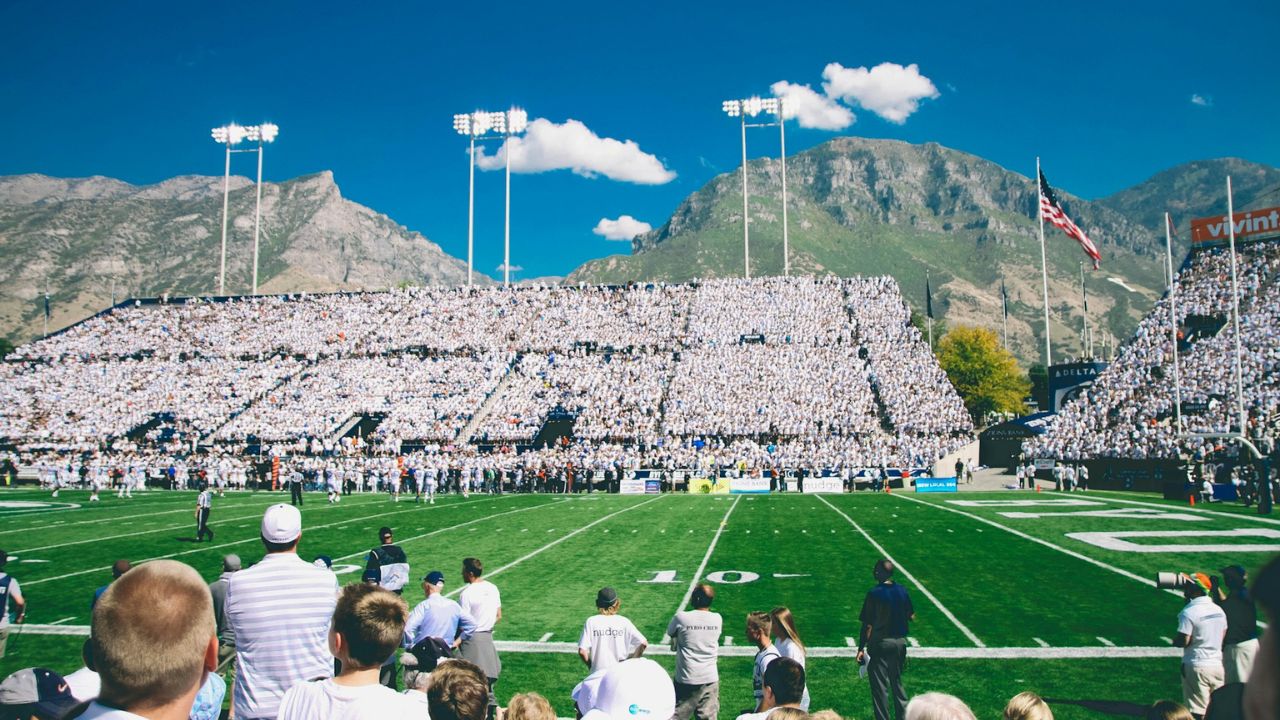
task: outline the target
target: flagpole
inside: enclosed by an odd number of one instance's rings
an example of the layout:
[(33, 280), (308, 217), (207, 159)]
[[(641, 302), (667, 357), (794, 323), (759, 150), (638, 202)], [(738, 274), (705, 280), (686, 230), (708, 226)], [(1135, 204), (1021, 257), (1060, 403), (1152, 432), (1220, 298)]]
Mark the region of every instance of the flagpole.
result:
[(1041, 249), (1042, 265), (1043, 306), (1045, 330), (1045, 365), (1047, 373), (1051, 363), (1051, 337), (1049, 317), (1049, 304), (1047, 288), (1047, 266), (1044, 229), (1044, 219), (1041, 204), (1043, 198), (1041, 185), (1040, 158), (1036, 158), (1036, 180), (1038, 199), (1036, 211), (1039, 222), (1039, 237)]
[(1178, 324), (1176, 308), (1176, 299), (1172, 260), (1171, 241), (1171, 227), (1169, 214), (1165, 212), (1166, 244), (1166, 262), (1169, 281), (1168, 285), (1170, 312), (1172, 351), (1174, 383), (1175, 416), (1177, 432), (1181, 434), (1183, 425), (1181, 411), (1180, 382), (1180, 371), (1178, 351)]
[(1227, 190), (1228, 212), (1227, 219), (1229, 228), (1231, 271), (1232, 303), (1232, 317), (1234, 333), (1235, 359), (1234, 365), (1237, 396), (1237, 409), (1240, 425), (1240, 434), (1245, 434), (1247, 430), (1243, 395), (1242, 372), (1242, 353), (1240, 333), (1239, 302), (1239, 296), (1237, 278), (1237, 262), (1235, 242), (1235, 229), (1231, 177), (1227, 176)]
[(44, 295), (43, 332), (43, 336), (48, 337), (48, 331), (50, 312), (50, 301), (47, 276), (46, 278)]
[(926, 324), (928, 331), (928, 342), (931, 352), (934, 350), (933, 340), (933, 332), (932, 328), (933, 320), (931, 301), (931, 295), (929, 283), (929, 272), (926, 268), (926, 291), (927, 311)]
[(1087, 359), (1092, 357), (1091, 348), (1089, 348), (1088, 336), (1087, 303), (1087, 293), (1085, 283), (1085, 277), (1083, 269), (1083, 261), (1079, 261), (1079, 267), (1082, 296), (1082, 321), (1081, 342), (1083, 359)]
[(1007, 306), (1007, 292), (1003, 276), (1001, 280), (1002, 305), (1003, 346), (1005, 350), (1008, 350), (1008, 336), (1007, 319), (1008, 315)]

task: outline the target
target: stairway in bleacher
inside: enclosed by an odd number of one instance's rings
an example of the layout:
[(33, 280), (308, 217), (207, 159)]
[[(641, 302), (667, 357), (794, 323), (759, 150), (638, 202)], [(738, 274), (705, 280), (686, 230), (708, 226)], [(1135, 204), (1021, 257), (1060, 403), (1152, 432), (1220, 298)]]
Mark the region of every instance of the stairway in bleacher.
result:
[(176, 417), (172, 413), (164, 412), (152, 414), (148, 420), (135, 426), (126, 432), (126, 438), (135, 443), (144, 440), (150, 431), (164, 424), (172, 423)]
[(514, 369), (519, 363), (522, 356), (518, 355), (509, 365), (507, 371), (492, 392), (487, 396), (482, 404), (454, 438), (454, 444), (464, 444), (469, 441), (482, 421), (489, 415), (498, 397), (509, 383)]
[(353, 415), (345, 422), (341, 426), (332, 436), (334, 440), (352, 436), (365, 437), (371, 436), (383, 420), (387, 417), (387, 413), (362, 413)]

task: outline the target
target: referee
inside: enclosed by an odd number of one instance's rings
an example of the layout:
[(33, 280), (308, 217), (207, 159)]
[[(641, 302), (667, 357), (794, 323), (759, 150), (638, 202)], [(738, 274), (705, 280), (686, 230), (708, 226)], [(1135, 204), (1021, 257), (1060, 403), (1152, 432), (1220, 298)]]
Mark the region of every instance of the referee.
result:
[(206, 534), (211, 542), (214, 540), (214, 533), (208, 525), (208, 522), (211, 510), (211, 499), (212, 495), (208, 488), (208, 483), (204, 482), (201, 486), (201, 491), (198, 496), (196, 513), (197, 527), (196, 542), (201, 542)]

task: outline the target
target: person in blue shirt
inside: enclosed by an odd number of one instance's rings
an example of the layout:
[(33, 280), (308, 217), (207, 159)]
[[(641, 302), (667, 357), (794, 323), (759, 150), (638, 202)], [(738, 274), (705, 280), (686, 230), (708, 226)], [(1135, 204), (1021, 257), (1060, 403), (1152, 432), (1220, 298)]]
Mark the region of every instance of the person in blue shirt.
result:
[(894, 565), (890, 559), (880, 559), (874, 564), (873, 575), (877, 584), (867, 593), (860, 615), (861, 628), (857, 656), (858, 665), (867, 662), (875, 720), (889, 720), (890, 691), (892, 693), (894, 720), (904, 720), (907, 696), (900, 680), (906, 657), (908, 624), (916, 618), (907, 590), (893, 581)]

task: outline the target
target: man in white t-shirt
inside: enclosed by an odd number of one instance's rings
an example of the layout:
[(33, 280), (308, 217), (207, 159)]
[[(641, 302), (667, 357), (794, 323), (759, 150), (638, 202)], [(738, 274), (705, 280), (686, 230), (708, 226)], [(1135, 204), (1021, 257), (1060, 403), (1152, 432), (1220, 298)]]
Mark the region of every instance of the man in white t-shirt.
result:
[(485, 673), (490, 685), (490, 705), (496, 708), (496, 698), (492, 690), (500, 675), (501, 665), (493, 640), (493, 629), (502, 616), (500, 591), (493, 583), (482, 579), (483, 563), (477, 558), (468, 557), (463, 560), (462, 574), (465, 585), (459, 597), (459, 603), (464, 614), (469, 615), (475, 622), (475, 628), (469, 633), (463, 632), (458, 649), (458, 657), (473, 663)]
[(719, 695), (717, 654), (724, 621), (719, 614), (710, 610), (715, 595), (713, 587), (705, 583), (694, 587), (690, 600), (694, 610), (680, 610), (672, 619), (667, 629), (676, 658), (675, 682), (676, 704), (674, 716), (675, 720), (715, 720), (719, 713)]
[(332, 678), (294, 684), (284, 695), (279, 706), (279, 720), (310, 720), (315, 717), (333, 720), (418, 720), (424, 716), (420, 703), (381, 684), (379, 678), (381, 665), (396, 651), (403, 634), (409, 610), (403, 599), (377, 585), (364, 583), (345, 586), (338, 599), (328, 636), (330, 649), (341, 665), (340, 673)]
[(647, 640), (629, 619), (617, 614), (620, 608), (620, 600), (613, 587), (605, 587), (598, 592), (596, 600), (597, 614), (587, 618), (579, 642), (579, 655), (593, 673), (613, 666), (627, 659), (641, 657), (647, 647)]
[(1187, 707), (1196, 718), (1202, 718), (1207, 708), (1210, 694), (1225, 683), (1222, 648), (1223, 640), (1227, 630), (1227, 619), (1222, 609), (1213, 602), (1209, 594), (1212, 583), (1209, 577), (1203, 573), (1195, 573), (1188, 576), (1184, 586), (1184, 596), (1188, 602), (1178, 616), (1178, 630), (1173, 642), (1174, 646), (1184, 648), (1181, 675), (1183, 692)]

